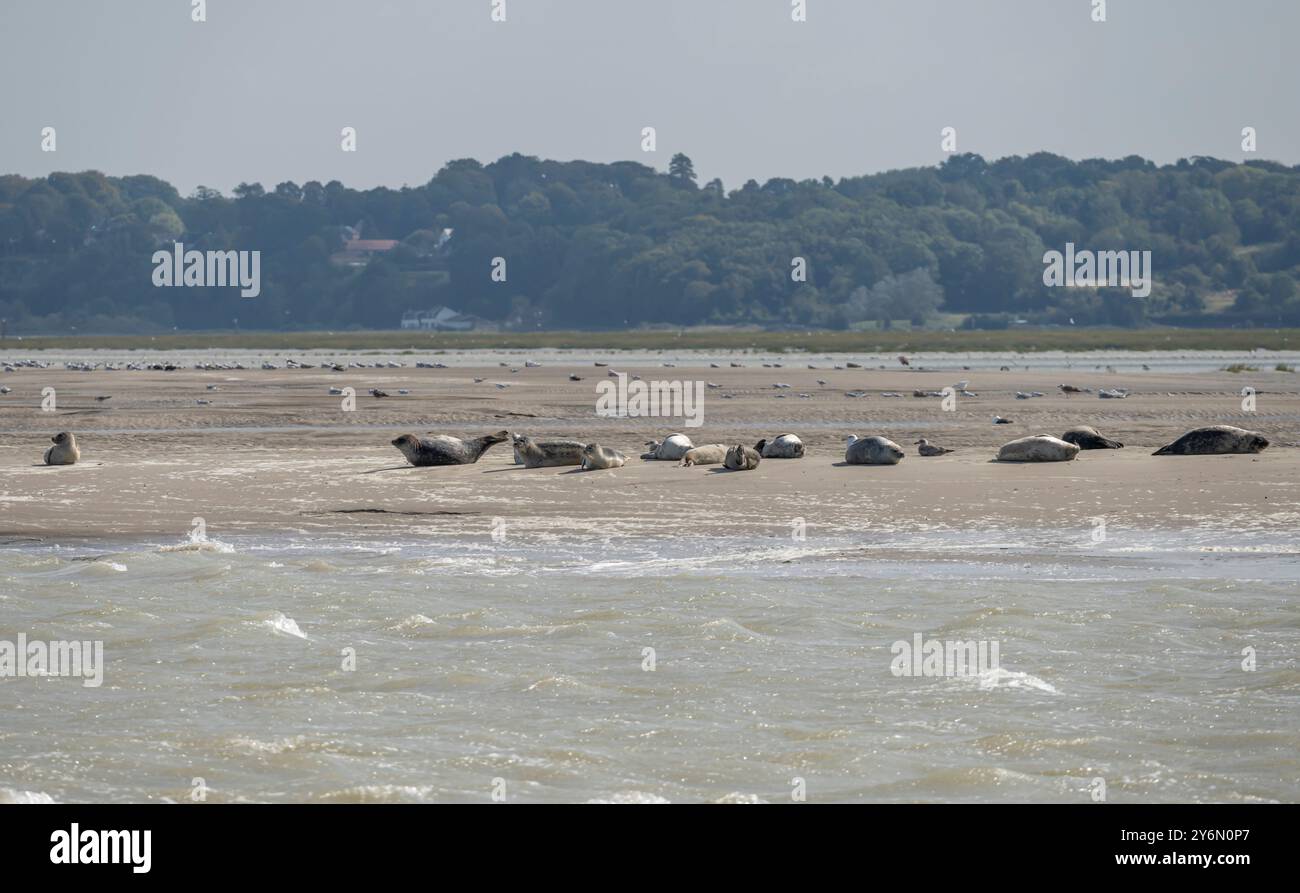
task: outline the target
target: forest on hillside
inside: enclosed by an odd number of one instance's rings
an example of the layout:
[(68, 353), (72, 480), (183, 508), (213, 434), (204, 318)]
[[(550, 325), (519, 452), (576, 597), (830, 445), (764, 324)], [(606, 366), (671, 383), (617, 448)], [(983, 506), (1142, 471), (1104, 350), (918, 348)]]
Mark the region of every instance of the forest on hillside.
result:
[[(230, 196), (201, 186), (187, 197), (152, 175), (112, 177), (96, 172), (0, 177), (0, 313), (11, 333), (164, 332), (179, 329), (337, 330), (397, 328), (404, 312), (442, 305), (518, 330), (743, 324), (834, 329), (942, 324), (995, 329), (1013, 324), (1300, 326), (1300, 166), (1195, 158), (1160, 167), (1142, 158), (1076, 161), (1041, 153), (989, 162), (975, 154), (955, 155), (940, 165), (842, 179), (750, 181), (730, 191), (718, 180), (700, 184), (688, 156), (675, 155), (666, 173), (635, 162), (551, 161), (515, 154), (485, 165), (471, 159), (452, 161), (421, 186), (354, 190), (338, 182), (241, 183)], [(1050, 288), (1043, 285), (1044, 253), (1069, 243), (1092, 250), (1151, 250), (1154, 272), (1151, 296), (1137, 299), (1121, 288)], [(160, 288), (153, 286), (153, 253), (179, 242), (194, 250), (260, 250), (261, 292), (245, 299), (236, 288)], [(356, 238), (399, 242), (358, 260), (345, 243)], [(806, 282), (792, 279), (792, 259), (806, 260)], [(494, 257), (506, 260), (504, 282), (492, 277)]]

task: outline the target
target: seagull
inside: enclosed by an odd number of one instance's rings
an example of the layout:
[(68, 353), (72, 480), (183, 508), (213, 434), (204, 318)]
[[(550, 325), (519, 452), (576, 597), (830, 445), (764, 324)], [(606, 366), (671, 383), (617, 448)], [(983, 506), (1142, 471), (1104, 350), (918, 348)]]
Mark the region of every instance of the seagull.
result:
[(377, 398), (382, 398), (390, 396), (385, 392), (377, 388), (372, 388), (369, 392), (371, 395)]
[(1013, 420), (1006, 419), (995, 415), (993, 418), (993, 425), (1010, 424), (1014, 424)]
[(477, 378), (473, 378), (473, 383), (482, 383), (486, 380), (484, 378), (480, 378), (476, 377)]
[(569, 379), (571, 381), (578, 382), (583, 380), (582, 377), (575, 374), (570, 374)]
[(961, 380), (956, 383), (955, 388), (958, 391), (967, 391), (969, 384), (969, 380)]
[(827, 381), (823, 379), (818, 379), (817, 378), (816, 383), (821, 386), (825, 386), (827, 383)]
[(919, 456), (928, 457), (938, 456), (953, 452), (953, 450), (935, 445), (929, 443), (928, 439), (922, 438), (914, 443), (919, 446), (918, 452)]
[(111, 399), (111, 395), (105, 395), (103, 396), (95, 396), (95, 400), (99, 402), (103, 402)]

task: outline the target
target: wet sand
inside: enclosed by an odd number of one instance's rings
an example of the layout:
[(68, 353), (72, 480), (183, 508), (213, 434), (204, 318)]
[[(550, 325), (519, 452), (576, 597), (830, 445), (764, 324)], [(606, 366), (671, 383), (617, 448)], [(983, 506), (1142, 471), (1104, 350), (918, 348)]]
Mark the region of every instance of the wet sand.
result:
[[(329, 533), (431, 529), (488, 535), (496, 518), (536, 527), (599, 531), (603, 524), (669, 534), (684, 526), (692, 533), (788, 530), (796, 518), (829, 531), (875, 526), (893, 531), (1009, 526), (1087, 528), (1098, 517), (1117, 527), (1218, 528), (1239, 532), (1293, 529), (1300, 514), (1300, 375), (1274, 372), (1239, 374), (975, 372), (807, 368), (803, 360), (772, 370), (745, 359), (746, 368), (623, 366), (613, 354), (611, 367), (650, 379), (706, 380), (722, 387), (706, 390), (702, 427), (687, 429), (679, 418), (596, 418), (596, 385), (609, 371), (583, 362), (550, 361), (541, 368), (380, 369), (118, 372), (21, 369), (0, 379), (12, 392), (0, 398), (0, 534), (10, 540), (146, 536), (182, 538), (201, 516), (210, 533), (288, 530)], [(400, 432), (474, 435), (500, 429), (598, 442), (634, 457), (624, 469), (592, 472), (514, 467), (509, 444), (495, 446), (474, 466), (410, 468), (389, 441)], [(645, 441), (673, 431), (685, 431), (695, 443), (745, 442), (794, 431), (808, 444), (803, 460), (766, 460), (752, 473), (638, 460)], [(1089, 424), (1127, 445), (1122, 451), (1089, 451), (1070, 464), (1013, 465), (991, 462), (1000, 444), (1028, 434), (1059, 434), (1074, 424)], [(1151, 451), (1195, 426), (1228, 423), (1264, 432), (1274, 443), (1263, 455), (1153, 458)], [(909, 457), (896, 467), (843, 466), (843, 438), (849, 433), (885, 435), (905, 446)], [(51, 468), (38, 465), (51, 433), (76, 432), (83, 455), (78, 466)], [(913, 390), (937, 391), (964, 377), (978, 397), (960, 397), (950, 413), (937, 397), (913, 398)], [(1059, 393), (1059, 383), (1131, 389), (1124, 401)], [(911, 443), (921, 436), (957, 451), (946, 457), (920, 458)], [(356, 410), (345, 413), (330, 386), (356, 388)], [(56, 388), (57, 412), (40, 411), (41, 389)], [(1256, 387), (1257, 412), (1242, 411), (1240, 390)], [(1017, 391), (1044, 391), (1046, 397), (1017, 401)], [(366, 393), (375, 386), (393, 395), (380, 399)], [(994, 427), (994, 414), (1015, 422)]]

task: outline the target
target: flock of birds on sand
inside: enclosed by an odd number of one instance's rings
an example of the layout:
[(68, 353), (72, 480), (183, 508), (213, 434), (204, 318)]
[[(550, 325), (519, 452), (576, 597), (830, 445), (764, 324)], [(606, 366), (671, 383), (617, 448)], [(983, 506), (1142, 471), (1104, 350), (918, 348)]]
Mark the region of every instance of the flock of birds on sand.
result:
[[(515, 463), (529, 468), (572, 465), (587, 471), (622, 467), (629, 459), (623, 452), (602, 445), (574, 440), (538, 440), (526, 435), (504, 431), (466, 439), (448, 435), (403, 434), (390, 442), (415, 466), (473, 464), (496, 443), (512, 441)], [(763, 459), (796, 459), (805, 457), (805, 446), (797, 434), (782, 434), (754, 445), (714, 443), (697, 446), (684, 434), (671, 433), (661, 441), (650, 441), (641, 458), (648, 461), (678, 461), (682, 466), (720, 465), (729, 470), (754, 470)], [(1043, 434), (1023, 437), (1002, 445), (995, 459), (1004, 462), (1049, 462), (1073, 460), (1081, 450), (1123, 448), (1123, 444), (1107, 438), (1089, 426), (1075, 426), (1059, 437)], [(1194, 455), (1262, 452), (1270, 443), (1263, 434), (1231, 426), (1217, 425), (1193, 429), (1157, 451), (1153, 455)], [(851, 465), (897, 465), (906, 454), (900, 445), (881, 435), (847, 436), (844, 463)], [(182, 367), (170, 362), (66, 362), (64, 368), (71, 371), (174, 371)], [(73, 432), (57, 433), (43, 455), (46, 465), (72, 465), (81, 458)], [(403, 368), (405, 364), (394, 361), (350, 361), (345, 364), (326, 360), (319, 367), (341, 372), (357, 368)], [(938, 398), (953, 395), (976, 397), (963, 379), (944, 391), (914, 390), (913, 397)], [(239, 362), (198, 362), (192, 368), (203, 371), (237, 371), (249, 368)], [(940, 457), (955, 451), (920, 439), (914, 444), (920, 457)], [(319, 368), (315, 364), (289, 359), (283, 365), (264, 360), (262, 370)], [(22, 367), (47, 368), (52, 364), (38, 360), (4, 361), (3, 372), (13, 372)], [(1101, 399), (1125, 399), (1130, 391), (1120, 388), (1103, 388), (1096, 392)], [(1065, 395), (1095, 393), (1091, 389), (1062, 383), (1058, 388)], [(450, 368), (441, 362), (415, 362), (415, 368)], [(1016, 391), (1016, 400), (1043, 397), (1044, 393)], [(383, 399), (391, 394), (378, 388), (369, 388), (370, 396)], [(847, 362), (833, 369), (864, 369), (860, 363)], [(993, 425), (1013, 424), (1013, 420), (994, 415)], [(910, 368), (912, 360), (900, 354), (897, 362)], [(344, 395), (344, 388), (330, 387), (331, 396)], [(778, 382), (772, 386), (778, 390), (790, 389), (790, 384)], [(524, 368), (537, 368), (543, 364), (527, 360)], [(764, 368), (783, 368), (781, 363), (763, 363)], [(882, 392), (883, 397), (903, 397), (899, 392)], [(845, 392), (849, 397), (864, 397), (866, 392)], [(101, 404), (111, 398), (111, 394), (94, 397)], [(568, 375), (570, 381), (583, 381), (576, 373)], [(625, 374), (609, 368), (611, 378)], [(0, 385), (0, 396), (13, 389)], [(409, 394), (408, 389), (398, 389), (399, 396)], [(730, 367), (741, 368), (743, 363), (731, 362)], [(817, 379), (818, 385), (827, 386), (827, 380)], [(498, 365), (520, 371), (503, 362)], [(721, 387), (708, 381), (708, 388)]]

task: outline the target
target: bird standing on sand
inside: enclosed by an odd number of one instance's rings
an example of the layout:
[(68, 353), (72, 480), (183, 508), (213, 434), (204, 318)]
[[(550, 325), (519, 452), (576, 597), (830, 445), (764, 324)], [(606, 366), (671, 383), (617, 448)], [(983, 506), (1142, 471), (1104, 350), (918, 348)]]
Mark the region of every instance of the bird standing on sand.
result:
[(910, 362), (908, 358), (903, 355), (899, 355), (898, 360), (902, 366), (910, 366)]
[(1013, 424), (1013, 420), (1003, 418), (995, 415), (993, 419), (993, 425)]
[(931, 444), (926, 438), (922, 438), (914, 443), (919, 446), (918, 455), (925, 457), (929, 457), (940, 456), (954, 451), (951, 449), (945, 448)]

